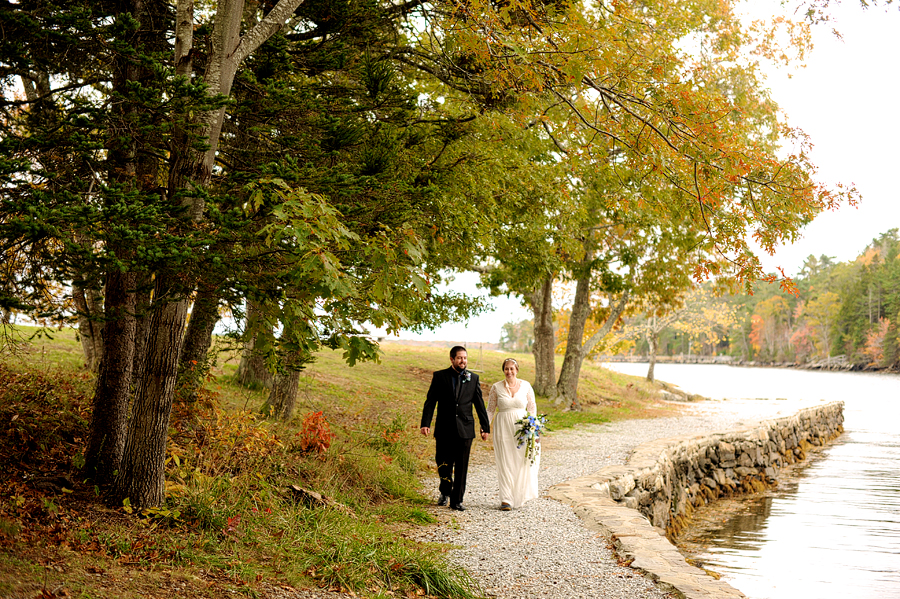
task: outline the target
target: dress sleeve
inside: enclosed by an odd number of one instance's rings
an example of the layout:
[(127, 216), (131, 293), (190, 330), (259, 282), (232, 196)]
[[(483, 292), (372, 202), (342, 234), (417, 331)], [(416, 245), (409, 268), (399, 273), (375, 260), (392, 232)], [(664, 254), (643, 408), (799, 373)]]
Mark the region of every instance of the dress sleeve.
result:
[(533, 415), (537, 415), (536, 401), (533, 389), (529, 383), (526, 392), (526, 410), (529, 414)]
[(496, 410), (497, 406), (497, 397), (496, 386), (492, 385), (489, 392), (489, 396), (488, 407), (487, 409), (489, 418), (492, 422), (495, 415)]

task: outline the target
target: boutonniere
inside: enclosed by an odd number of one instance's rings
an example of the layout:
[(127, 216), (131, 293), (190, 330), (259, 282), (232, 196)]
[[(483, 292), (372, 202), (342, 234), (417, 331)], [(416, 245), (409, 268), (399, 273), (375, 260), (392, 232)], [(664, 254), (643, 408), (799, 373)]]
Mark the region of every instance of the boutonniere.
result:
[(462, 374), (462, 381), (463, 383), (468, 382), (471, 380), (471, 374), (468, 370), (464, 370)]

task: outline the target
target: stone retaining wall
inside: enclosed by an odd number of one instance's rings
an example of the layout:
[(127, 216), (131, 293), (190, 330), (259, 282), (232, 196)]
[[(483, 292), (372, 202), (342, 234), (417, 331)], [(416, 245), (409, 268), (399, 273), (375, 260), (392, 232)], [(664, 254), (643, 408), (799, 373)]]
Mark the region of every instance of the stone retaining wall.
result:
[(684, 527), (695, 508), (721, 497), (762, 490), (775, 483), (778, 472), (784, 466), (804, 459), (810, 447), (823, 445), (843, 432), (843, 401), (801, 410), (793, 416), (762, 422), (749, 428), (706, 436), (677, 437), (646, 443), (637, 448), (626, 466), (607, 467), (594, 474), (591, 488), (626, 507), (637, 509), (656, 527), (664, 530), (671, 539)]

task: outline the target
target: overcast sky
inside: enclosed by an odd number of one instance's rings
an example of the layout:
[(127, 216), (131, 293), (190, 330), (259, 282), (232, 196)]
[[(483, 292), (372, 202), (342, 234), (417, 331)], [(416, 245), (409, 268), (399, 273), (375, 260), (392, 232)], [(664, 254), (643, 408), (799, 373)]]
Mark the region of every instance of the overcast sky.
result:
[[(863, 198), (858, 207), (846, 207), (820, 216), (804, 230), (802, 239), (791, 246), (779, 248), (774, 257), (764, 257), (763, 263), (768, 271), (780, 265), (788, 275), (796, 275), (806, 256), (825, 254), (843, 262), (854, 259), (872, 239), (891, 228), (900, 227), (900, 193), (897, 180), (900, 152), (900, 11), (897, 6), (863, 10), (857, 0), (844, 0), (843, 5), (832, 6), (833, 24), (816, 26), (813, 33), (815, 47), (806, 62), (806, 68), (777, 71), (769, 74), (769, 85), (773, 96), (792, 124), (804, 130), (814, 142), (812, 159), (819, 169), (818, 180), (827, 184), (840, 183), (856, 185)], [(401, 338), (468, 342), (498, 342), (503, 323), (531, 318), (518, 299), (494, 298), (495, 312), (471, 319), (468, 323), (451, 324), (421, 335), (402, 333)], [(752, 10), (756, 16), (781, 10), (777, 0), (752, 0)], [(476, 294), (477, 275), (460, 275), (453, 288)], [(831, 26), (839, 30), (844, 39), (832, 35)]]
[[(808, 255), (830, 255), (841, 261), (853, 260), (877, 236), (891, 228), (900, 227), (900, 191), (896, 180), (900, 160), (900, 67), (900, 9), (896, 6), (863, 10), (857, 0), (844, 0), (843, 4), (832, 8), (835, 26), (842, 34), (843, 40), (837, 39), (827, 25), (814, 28), (814, 48), (805, 69), (793, 71), (790, 79), (784, 71), (770, 74), (769, 81), (773, 96), (792, 123), (805, 131), (814, 143), (812, 159), (819, 169), (819, 180), (826, 183), (854, 183), (863, 197), (857, 208), (847, 207), (821, 215), (805, 228), (802, 239), (793, 245), (779, 249), (774, 257), (764, 260), (767, 267), (783, 266), (788, 274), (795, 275)], [(754, 0), (756, 11), (769, 3), (777, 9), (777, 2)]]

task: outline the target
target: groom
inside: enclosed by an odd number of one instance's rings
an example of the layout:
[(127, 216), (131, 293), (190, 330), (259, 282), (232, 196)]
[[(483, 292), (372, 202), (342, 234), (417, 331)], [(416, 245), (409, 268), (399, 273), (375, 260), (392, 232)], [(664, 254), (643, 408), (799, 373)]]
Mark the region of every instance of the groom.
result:
[(434, 434), (436, 445), (436, 461), (438, 466), (440, 498), (437, 505), (447, 505), (448, 501), (452, 509), (462, 512), (465, 508), (462, 503), (465, 490), (470, 451), (475, 434), (472, 407), (477, 413), (481, 427), (481, 439), (486, 440), (490, 430), (490, 425), (477, 375), (467, 370), (467, 352), (463, 346), (454, 346), (450, 352), (451, 368), (434, 372), (424, 405), (421, 423), (421, 433), (426, 436), (430, 433), (430, 427), (435, 408), (437, 406)]

